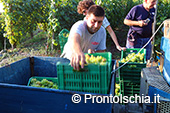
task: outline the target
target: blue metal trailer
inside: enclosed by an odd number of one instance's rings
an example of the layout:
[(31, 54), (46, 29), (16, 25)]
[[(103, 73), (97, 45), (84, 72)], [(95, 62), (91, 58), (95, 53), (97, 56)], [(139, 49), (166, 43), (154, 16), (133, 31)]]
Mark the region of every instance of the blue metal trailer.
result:
[[(113, 103), (92, 103), (90, 99), (87, 103), (84, 103), (83, 97), (84, 99), (86, 92), (80, 92), (64, 90), (58, 90), (54, 89), (42, 88), (31, 87), (27, 86), (30, 77), (35, 76), (53, 77), (57, 77), (57, 73), (56, 64), (58, 60), (58, 58), (54, 57), (43, 57), (36, 56), (32, 57), (29, 57), (0, 68), (0, 113), (111, 113), (112, 109)], [(109, 94), (105, 94), (87, 93), (89, 94), (99, 96), (106, 96), (113, 95), (114, 97), (114, 79), (115, 77), (113, 73), (111, 80), (110, 89), (110, 90)], [(79, 103), (73, 103), (71, 99), (73, 95), (73, 94), (77, 94), (81, 95), (82, 101)], [(116, 61), (113, 61), (114, 64), (113, 67), (114, 69)]]

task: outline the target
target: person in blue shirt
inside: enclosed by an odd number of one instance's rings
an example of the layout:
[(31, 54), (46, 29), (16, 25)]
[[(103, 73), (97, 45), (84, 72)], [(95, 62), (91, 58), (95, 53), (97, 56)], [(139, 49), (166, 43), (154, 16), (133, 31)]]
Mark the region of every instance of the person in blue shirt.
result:
[[(132, 8), (127, 15), (124, 20), (124, 24), (130, 26), (127, 36), (127, 40), (126, 45), (127, 48), (141, 48), (148, 42), (152, 35), (152, 25), (154, 21), (155, 8), (154, 7), (156, 4), (156, 0), (144, 0), (143, 4), (137, 5)], [(151, 55), (151, 49), (152, 47), (151, 42), (145, 47), (146, 51), (146, 60), (148, 61), (150, 59)]]

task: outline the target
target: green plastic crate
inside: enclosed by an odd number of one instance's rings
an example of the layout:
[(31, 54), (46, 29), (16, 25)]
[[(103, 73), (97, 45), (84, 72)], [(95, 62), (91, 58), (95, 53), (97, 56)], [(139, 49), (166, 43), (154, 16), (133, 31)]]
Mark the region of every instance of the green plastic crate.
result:
[[(139, 84), (141, 75), (141, 70), (146, 67), (146, 64), (126, 64), (125, 66), (118, 70), (120, 71), (118, 71), (120, 78), (121, 81), (122, 79), (125, 83), (127, 81), (134, 82), (138, 82)], [(122, 65), (124, 63), (119, 63), (119, 65)]]
[(135, 96), (133, 95), (138, 94), (139, 96), (140, 90), (140, 83), (130, 82), (124, 82), (122, 81), (120, 82), (121, 86), (121, 92), (122, 96), (133, 96), (131, 95)]
[(59, 34), (59, 41), (61, 52), (63, 52), (64, 46), (67, 41), (68, 37), (69, 36), (65, 34), (69, 34), (69, 31), (67, 29), (63, 29)]
[(135, 94), (139, 95), (140, 91), (140, 83), (129, 82), (125, 82), (121, 81), (120, 83), (121, 87), (121, 92), (122, 96), (135, 96)]
[(31, 86), (30, 85), (32, 79), (36, 79), (40, 81), (44, 79), (48, 79), (47, 80), (52, 82), (58, 85), (58, 78), (54, 77), (43, 77), (33, 76), (35, 77), (31, 77), (28, 82), (27, 86)]
[(89, 54), (89, 55), (106, 57), (107, 61), (106, 65), (100, 65), (90, 64), (84, 67), (84, 69), (83, 69), (78, 72), (79, 71), (74, 71), (70, 64), (66, 63), (57, 62), (57, 73), (59, 85), (59, 89), (76, 91), (87, 92), (105, 94), (107, 94), (109, 89), (109, 86), (111, 78), (111, 69), (112, 55), (110, 52), (107, 52), (103, 53), (99, 53)]
[[(126, 80), (130, 82), (136, 82), (140, 83), (141, 70), (146, 67), (146, 51), (147, 50), (143, 49), (139, 52), (142, 53), (144, 53), (144, 60), (143, 62), (145, 63), (130, 62), (128, 63), (124, 66), (118, 70), (118, 73), (121, 81), (122, 79), (125, 83), (126, 81)], [(119, 62), (119, 66), (123, 65), (125, 63), (121, 63), (121, 60), (126, 57), (127, 55), (133, 53), (131, 52), (138, 53), (140, 49), (141, 48), (136, 48), (132, 49), (126, 49), (126, 51), (121, 51), (121, 59)]]
[[(129, 96), (127, 97), (134, 96), (135, 96), (136, 93), (139, 97), (140, 89), (140, 83), (128, 82), (126, 82), (120, 81), (120, 87), (121, 85), (120, 92), (121, 96), (122, 94), (122, 98), (124, 96)], [(124, 105), (128, 103), (121, 102), (123, 103), (119, 103)], [(136, 99), (132, 98), (133, 101)]]
[(130, 48), (126, 49), (126, 51), (121, 51), (121, 60), (127, 56), (129, 54), (134, 53), (132, 52), (137, 53), (138, 53), (140, 50), (140, 53), (144, 53), (145, 54), (144, 59), (144, 64), (146, 61), (146, 49), (142, 49), (141, 52), (140, 49), (142, 48)]
[[(144, 53), (144, 60), (143, 62), (145, 63), (130, 62), (128, 63), (124, 66), (118, 70), (119, 77), (119, 81), (121, 85), (120, 84), (121, 88), (121, 92), (122, 96), (135, 96), (135, 94), (138, 94), (139, 96), (140, 88), (140, 82), (141, 74), (141, 70), (146, 67), (146, 51), (147, 50), (143, 49), (139, 52), (142, 53)], [(122, 59), (118, 62), (120, 67), (122, 65), (125, 63), (121, 63), (121, 60), (124, 58), (129, 54), (131, 54), (133, 52), (138, 53), (140, 49), (141, 48), (136, 48), (132, 49), (127, 49), (126, 51), (122, 51), (121, 54), (121, 58)]]

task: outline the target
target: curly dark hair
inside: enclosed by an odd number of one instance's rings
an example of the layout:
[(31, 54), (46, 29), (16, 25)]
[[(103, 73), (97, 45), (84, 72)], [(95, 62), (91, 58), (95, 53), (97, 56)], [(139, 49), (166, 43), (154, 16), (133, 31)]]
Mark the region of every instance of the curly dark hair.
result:
[(90, 6), (96, 4), (91, 0), (82, 0), (84, 1), (80, 1), (77, 7), (77, 11), (79, 14), (83, 14), (83, 10), (85, 9), (88, 10)]

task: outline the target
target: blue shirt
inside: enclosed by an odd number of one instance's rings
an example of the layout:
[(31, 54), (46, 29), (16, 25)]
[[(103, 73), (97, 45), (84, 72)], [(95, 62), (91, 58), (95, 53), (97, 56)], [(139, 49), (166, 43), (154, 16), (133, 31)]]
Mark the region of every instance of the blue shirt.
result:
[(143, 4), (139, 4), (141, 5), (137, 5), (132, 8), (128, 14), (127, 13), (126, 19), (131, 20), (137, 21), (142, 20), (146, 20), (148, 18), (150, 19), (150, 23), (149, 21), (148, 25), (142, 27), (138, 26), (131, 26), (129, 30), (128, 34), (133, 30), (131, 29), (135, 30), (139, 35), (137, 36), (143, 38), (151, 37), (152, 35), (152, 24), (154, 21), (155, 8), (150, 9), (149, 12), (143, 7)]

